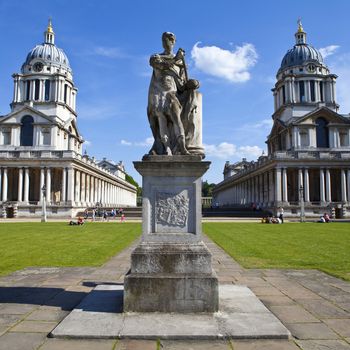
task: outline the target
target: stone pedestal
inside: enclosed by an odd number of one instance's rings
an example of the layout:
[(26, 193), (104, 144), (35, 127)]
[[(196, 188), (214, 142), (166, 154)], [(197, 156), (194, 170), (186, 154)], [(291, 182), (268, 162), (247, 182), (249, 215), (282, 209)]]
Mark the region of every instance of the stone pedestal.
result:
[(201, 161), (201, 156), (145, 156), (142, 162), (134, 162), (136, 170), (143, 176), (143, 233), (141, 242), (131, 254), (131, 270), (125, 277), (124, 306), (124, 312), (214, 312), (218, 310), (218, 281), (211, 265), (211, 254), (201, 238), (201, 177), (209, 167), (210, 162)]

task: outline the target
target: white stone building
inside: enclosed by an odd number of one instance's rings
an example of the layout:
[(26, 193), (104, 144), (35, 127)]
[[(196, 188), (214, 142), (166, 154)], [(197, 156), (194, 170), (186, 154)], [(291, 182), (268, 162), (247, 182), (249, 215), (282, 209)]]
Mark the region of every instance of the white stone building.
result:
[(296, 35), (296, 45), (285, 54), (276, 76), (277, 82), (272, 90), (274, 98), (273, 128), (267, 139), (268, 156), (261, 156), (256, 162), (233, 164), (226, 163), (224, 171), (224, 180), (215, 187), (213, 202), (222, 205), (250, 205), (254, 202), (264, 208), (274, 210), (282, 205), (287, 216), (300, 216), (301, 204), (305, 204), (305, 215), (310, 216), (319, 216), (326, 212), (330, 212), (337, 217), (350, 217), (350, 116), (337, 113), (339, 106), (336, 101), (336, 75), (331, 73), (324, 63), (320, 52), (306, 42), (306, 34), (300, 22)]
[(136, 206), (136, 188), (125, 180), (125, 167), (119, 167), (113, 171), (103, 168), (94, 159), (82, 154), (82, 145), (84, 141), (78, 130), (77, 124), (76, 101), (77, 89), (74, 84), (71, 67), (64, 51), (55, 45), (55, 35), (50, 22), (46, 31), (44, 43), (36, 46), (30, 51), (19, 73), (14, 75), (14, 94), (10, 113), (0, 118), (0, 217), (36, 217), (41, 216), (44, 184), (46, 188), (48, 217), (73, 217), (78, 212), (99, 203), (103, 206), (117, 207)]

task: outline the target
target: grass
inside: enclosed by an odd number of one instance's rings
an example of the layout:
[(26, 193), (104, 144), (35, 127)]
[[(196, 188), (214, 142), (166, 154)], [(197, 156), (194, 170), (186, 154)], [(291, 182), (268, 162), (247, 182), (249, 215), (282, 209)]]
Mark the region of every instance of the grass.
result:
[(5, 275), (20, 269), (31, 266), (55, 266), (59, 267), (78, 266), (97, 266), (101, 265), (111, 257), (131, 244), (141, 234), (141, 225), (133, 223), (115, 224), (117, 223), (88, 223), (82, 226), (70, 226), (65, 223), (0, 223), (0, 275)]
[(350, 225), (346, 223), (332, 223), (328, 224), (312, 223), (286, 223), (282, 225), (274, 225), (255, 223), (205, 223), (202, 230), (217, 244), (221, 247), (231, 256), (246, 268), (280, 268), (303, 269), (317, 269), (346, 280), (350, 281)]
[[(303, 269), (318, 269), (333, 275), (350, 281), (350, 225), (346, 223), (332, 223), (328, 224), (308, 223), (286, 223), (282, 225), (272, 225), (253, 223), (203, 223), (203, 230), (210, 238), (246, 268), (280, 268)], [(114, 223), (88, 223), (83, 226), (70, 226), (65, 223), (0, 223), (0, 275), (5, 275), (17, 270), (32, 266), (100, 266), (110, 258), (131, 244), (141, 234), (141, 225), (133, 223), (118, 224)]]

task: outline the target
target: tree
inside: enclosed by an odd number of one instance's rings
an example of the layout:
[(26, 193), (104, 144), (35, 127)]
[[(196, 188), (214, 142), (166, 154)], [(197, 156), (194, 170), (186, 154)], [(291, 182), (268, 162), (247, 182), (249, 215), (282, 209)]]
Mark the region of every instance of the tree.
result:
[(212, 191), (216, 184), (212, 183), (209, 184), (207, 180), (206, 180), (202, 182), (202, 197), (212, 197)]
[(127, 174), (126, 175), (126, 181), (133, 185), (137, 188), (137, 195), (138, 197), (142, 196), (142, 189), (139, 185), (133, 178), (131, 175)]

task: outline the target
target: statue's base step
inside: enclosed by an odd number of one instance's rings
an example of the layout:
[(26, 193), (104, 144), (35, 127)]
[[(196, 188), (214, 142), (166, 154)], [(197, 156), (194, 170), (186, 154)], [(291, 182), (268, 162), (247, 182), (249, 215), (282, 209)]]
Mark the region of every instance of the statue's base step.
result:
[(174, 313), (123, 313), (123, 285), (98, 285), (49, 335), (56, 338), (123, 338), (146, 339), (221, 339), (225, 338), (240, 339), (286, 339), (290, 337), (290, 333), (282, 324), (260, 301), (248, 287), (233, 285), (219, 285), (219, 312), (213, 313), (190, 313), (186, 314)]

